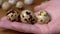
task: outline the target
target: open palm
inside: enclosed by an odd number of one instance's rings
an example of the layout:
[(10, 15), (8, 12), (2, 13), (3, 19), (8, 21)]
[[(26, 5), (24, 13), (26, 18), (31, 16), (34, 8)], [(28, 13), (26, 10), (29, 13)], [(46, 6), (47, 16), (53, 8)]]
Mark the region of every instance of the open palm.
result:
[(40, 34), (47, 34), (52, 33), (50, 34), (56, 33), (60, 33), (60, 3), (59, 5), (60, 1), (60, 0), (53, 0), (49, 1), (38, 6), (34, 8), (35, 12), (36, 12), (40, 10), (45, 10), (49, 13), (51, 17), (51, 21), (47, 24), (39, 24), (37, 23), (33, 25), (29, 24), (25, 24), (17, 22), (11, 22), (6, 18), (8, 17), (3, 17), (0, 21), (0, 27), (1, 27), (14, 30), (21, 32), (31, 33)]

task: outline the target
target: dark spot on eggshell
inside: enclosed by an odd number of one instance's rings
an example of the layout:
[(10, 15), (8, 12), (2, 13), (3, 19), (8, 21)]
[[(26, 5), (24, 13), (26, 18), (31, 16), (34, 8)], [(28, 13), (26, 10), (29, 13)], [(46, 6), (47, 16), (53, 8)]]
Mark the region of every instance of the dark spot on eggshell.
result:
[(27, 15), (30, 15), (30, 12), (26, 12)]
[(12, 10), (8, 12), (7, 15), (11, 13), (16, 13), (14, 12), (16, 11)]
[(9, 14), (11, 13), (7, 13), (7, 15)]
[(27, 19), (23, 19), (26, 21), (27, 21)]
[(48, 15), (43, 15), (46, 16)]
[(44, 20), (39, 20), (42, 22)]
[(31, 19), (31, 24), (34, 24), (35, 23), (35, 19)]
[(10, 16), (13, 17), (13, 15)]
[(31, 14), (30, 16), (30, 19), (33, 18)]
[(31, 24), (34, 24), (36, 22), (32, 21), (31, 20)]
[(35, 19), (32, 19), (32, 21), (35, 21)]
[(22, 17), (24, 18), (23, 14)]
[(32, 24), (36, 23), (35, 22), (35, 20), (32, 16), (31, 14), (29, 20), (31, 23)]
[(17, 16), (16, 14), (15, 16)]
[(39, 15), (40, 15), (44, 12), (40, 12)]
[(11, 13), (15, 13), (14, 9), (13, 11), (12, 9)]
[(29, 16), (30, 16), (29, 20), (31, 20), (33, 18), (30, 14)]
[(42, 15), (40, 14), (42, 13), (38, 14), (38, 15)]

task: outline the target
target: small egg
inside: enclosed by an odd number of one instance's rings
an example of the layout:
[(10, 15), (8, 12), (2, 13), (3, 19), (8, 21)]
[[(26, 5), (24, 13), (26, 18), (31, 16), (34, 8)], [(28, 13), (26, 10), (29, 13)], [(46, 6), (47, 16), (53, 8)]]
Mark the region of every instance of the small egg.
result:
[(13, 5), (17, 3), (16, 2), (19, 0), (8, 0), (9, 3)]
[(36, 11), (36, 15), (38, 23), (44, 23), (42, 24), (47, 23), (48, 23), (50, 19), (49, 15), (48, 14), (45, 10), (41, 10), (37, 12)]
[(29, 5), (33, 4), (34, 0), (24, 0), (24, 3), (28, 5)]
[(9, 10), (11, 8), (11, 4), (7, 2), (4, 2), (2, 5), (2, 9), (7, 10)]
[(3, 3), (3, 0), (0, 0), (0, 7)]
[(23, 10), (21, 14), (20, 13), (21, 19), (21, 21), (24, 23), (34, 24), (36, 21), (35, 16), (32, 11), (28, 10)]
[(18, 8), (22, 8), (24, 4), (22, 3), (24, 2), (18, 1), (16, 4), (17, 9)]
[(12, 9), (13, 10), (9, 10), (7, 13), (7, 16), (10, 21), (19, 21), (20, 19), (20, 15), (16, 10)]

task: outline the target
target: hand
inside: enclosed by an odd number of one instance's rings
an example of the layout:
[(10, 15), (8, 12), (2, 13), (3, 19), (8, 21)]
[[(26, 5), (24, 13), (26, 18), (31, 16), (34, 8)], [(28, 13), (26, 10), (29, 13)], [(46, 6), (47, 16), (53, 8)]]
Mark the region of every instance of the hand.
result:
[(48, 24), (39, 24), (37, 23), (33, 25), (20, 23), (18, 22), (11, 22), (6, 18), (8, 17), (3, 17), (0, 21), (0, 27), (4, 27), (3, 28), (15, 30), (21, 32), (25, 32), (38, 34), (47, 34), (60, 33), (60, 0), (56, 1), (58, 0), (51, 0), (51, 1), (44, 3), (34, 8), (36, 9), (33, 9), (37, 12), (39, 10), (46, 10), (50, 15), (52, 19), (51, 20)]

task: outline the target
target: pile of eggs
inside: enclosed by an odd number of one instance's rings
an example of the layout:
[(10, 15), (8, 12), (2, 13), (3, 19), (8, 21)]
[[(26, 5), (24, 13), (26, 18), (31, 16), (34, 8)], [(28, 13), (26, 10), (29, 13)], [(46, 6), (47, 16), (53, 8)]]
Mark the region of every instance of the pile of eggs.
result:
[(33, 4), (33, 1), (35, 0), (24, 0), (24, 2), (17, 0), (7, 0), (9, 1), (0, 0), (0, 7), (2, 7), (2, 9), (7, 10), (9, 10), (13, 5), (17, 5), (14, 7), (19, 8), (21, 8), (25, 5), (23, 4), (29, 5)]
[[(20, 9), (23, 8), (24, 4), (27, 4), (28, 5), (32, 4), (34, 0), (24, 0), (24, 3), (22, 1), (18, 1), (18, 0), (8, 0), (9, 1), (3, 2), (3, 0), (0, 0), (0, 7), (2, 7), (2, 9), (4, 9), (4, 10), (8, 10), (7, 12), (7, 16), (10, 21), (14, 22), (15, 21), (24, 23), (35, 24), (37, 22), (37, 23), (48, 23), (50, 19), (49, 15), (48, 14), (47, 11), (43, 10), (38, 11), (36, 14), (33, 13), (33, 11), (30, 10), (22, 10), (20, 14), (17, 10), (14, 9), (10, 9), (12, 5), (17, 5), (15, 6), (16, 8), (20, 8)], [(8, 10), (9, 8), (10, 10)]]

